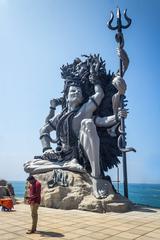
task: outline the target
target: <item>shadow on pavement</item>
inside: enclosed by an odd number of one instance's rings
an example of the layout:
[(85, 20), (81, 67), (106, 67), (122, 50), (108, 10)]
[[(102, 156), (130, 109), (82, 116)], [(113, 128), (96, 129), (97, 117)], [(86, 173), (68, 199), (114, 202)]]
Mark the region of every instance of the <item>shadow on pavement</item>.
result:
[(158, 212), (156, 210), (151, 208), (152, 207), (140, 205), (135, 205), (134, 207), (134, 211), (145, 212), (154, 213)]
[(64, 237), (64, 235), (60, 233), (55, 232), (43, 231), (37, 231), (38, 235), (39, 234), (43, 237), (47, 236), (48, 237)]

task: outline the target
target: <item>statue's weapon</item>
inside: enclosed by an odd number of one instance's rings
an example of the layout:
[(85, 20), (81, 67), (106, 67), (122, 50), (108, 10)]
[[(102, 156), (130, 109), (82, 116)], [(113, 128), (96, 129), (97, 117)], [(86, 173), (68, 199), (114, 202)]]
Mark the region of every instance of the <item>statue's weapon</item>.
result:
[[(137, 151), (133, 148), (132, 147), (126, 148), (126, 139), (125, 124), (124, 117), (121, 117), (121, 121), (119, 131), (120, 131), (120, 135), (118, 139), (118, 146), (121, 152), (122, 152), (123, 166), (124, 185), (124, 194), (128, 199), (128, 188), (127, 171), (126, 152), (135, 151), (133, 152)], [(124, 45), (124, 40), (123, 36), (122, 29), (127, 29), (131, 24), (131, 20), (127, 15), (127, 10), (124, 11), (124, 18), (126, 19), (127, 23), (126, 25), (122, 25), (121, 17), (121, 13), (119, 8), (117, 8), (117, 26), (112, 26), (112, 21), (113, 23), (114, 15), (112, 11), (111, 13), (111, 17), (107, 24), (109, 29), (113, 30), (117, 30), (117, 32), (115, 36), (115, 38), (118, 44), (118, 49), (121, 50), (123, 49)], [(122, 78), (126, 70), (123, 70), (123, 63), (121, 58), (120, 57), (119, 68), (119, 73), (118, 73)], [(121, 101), (120, 106), (121, 104), (121, 109), (123, 109), (127, 106), (127, 102), (125, 94), (121, 96)]]

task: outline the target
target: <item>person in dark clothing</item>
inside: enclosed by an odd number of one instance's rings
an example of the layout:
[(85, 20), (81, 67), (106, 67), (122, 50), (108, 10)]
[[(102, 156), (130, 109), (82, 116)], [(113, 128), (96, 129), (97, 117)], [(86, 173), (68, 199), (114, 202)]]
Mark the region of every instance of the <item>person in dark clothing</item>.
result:
[(36, 232), (37, 225), (38, 219), (38, 210), (41, 200), (41, 183), (37, 180), (33, 177), (35, 176), (29, 176), (27, 179), (27, 180), (29, 183), (29, 192), (28, 203), (30, 204), (32, 220), (32, 225), (31, 229), (26, 232), (27, 234), (31, 234)]

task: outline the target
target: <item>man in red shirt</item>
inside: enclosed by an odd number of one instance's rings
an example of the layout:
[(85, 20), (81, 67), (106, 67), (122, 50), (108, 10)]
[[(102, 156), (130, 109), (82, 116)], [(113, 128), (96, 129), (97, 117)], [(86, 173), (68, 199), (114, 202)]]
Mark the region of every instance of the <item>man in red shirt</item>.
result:
[(37, 180), (33, 177), (35, 176), (29, 176), (27, 179), (27, 180), (29, 183), (29, 192), (28, 203), (29, 203), (31, 208), (32, 224), (32, 228), (25, 233), (30, 234), (37, 232), (36, 231), (36, 230), (38, 219), (38, 208), (40, 204), (41, 198), (41, 183)]

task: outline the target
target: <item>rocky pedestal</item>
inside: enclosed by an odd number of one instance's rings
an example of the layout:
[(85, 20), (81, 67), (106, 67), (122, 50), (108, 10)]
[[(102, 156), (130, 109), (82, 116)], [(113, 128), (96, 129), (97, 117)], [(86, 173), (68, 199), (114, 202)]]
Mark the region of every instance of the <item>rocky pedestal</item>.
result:
[(118, 193), (114, 193), (112, 190), (108, 195), (108, 196), (102, 199), (97, 199), (93, 196), (92, 191), (92, 182), (89, 175), (85, 173), (78, 173), (65, 170), (54, 170), (49, 172), (35, 175), (36, 179), (40, 181), (42, 185), (42, 197), (41, 206), (59, 209), (63, 209), (67, 210), (72, 209), (84, 210), (89, 211), (103, 213), (112, 211), (115, 212), (126, 212), (132, 210), (133, 204), (129, 200)]

